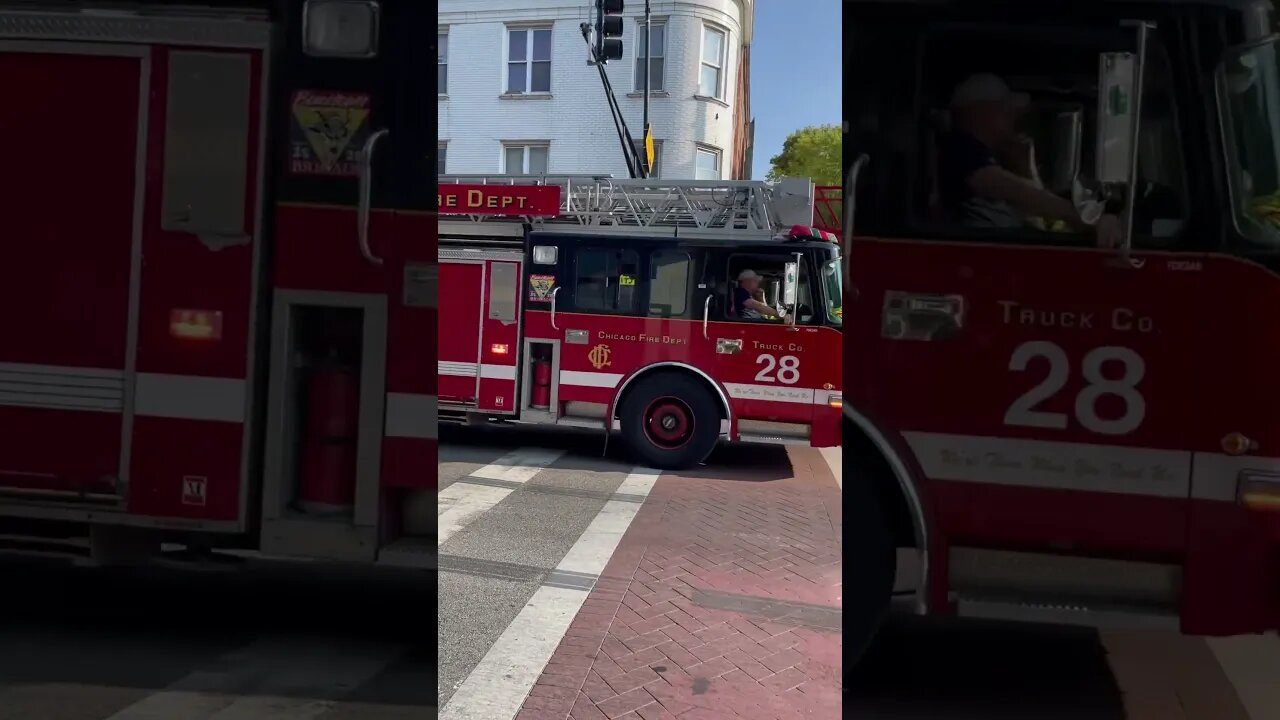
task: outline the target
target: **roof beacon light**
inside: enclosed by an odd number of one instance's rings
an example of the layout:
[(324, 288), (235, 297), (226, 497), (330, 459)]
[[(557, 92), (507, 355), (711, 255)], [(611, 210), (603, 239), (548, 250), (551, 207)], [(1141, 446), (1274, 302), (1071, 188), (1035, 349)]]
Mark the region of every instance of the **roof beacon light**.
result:
[(307, 55), (319, 57), (362, 58), (374, 58), (378, 53), (380, 6), (376, 0), (307, 0), (303, 13), (303, 37), (304, 51)]
[(790, 230), (787, 236), (789, 240), (814, 240), (827, 242), (838, 243), (840, 239), (834, 234), (811, 226), (801, 225), (793, 225)]

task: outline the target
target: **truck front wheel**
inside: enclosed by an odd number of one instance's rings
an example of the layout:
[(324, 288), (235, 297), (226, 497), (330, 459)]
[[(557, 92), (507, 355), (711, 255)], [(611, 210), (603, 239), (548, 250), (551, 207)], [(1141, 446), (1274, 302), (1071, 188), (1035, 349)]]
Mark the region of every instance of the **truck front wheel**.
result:
[(716, 400), (701, 382), (687, 375), (676, 373), (660, 373), (641, 378), (621, 402), (619, 413), (624, 440), (638, 461), (655, 469), (674, 470), (689, 468), (706, 459), (714, 448), (719, 438), (720, 414)]

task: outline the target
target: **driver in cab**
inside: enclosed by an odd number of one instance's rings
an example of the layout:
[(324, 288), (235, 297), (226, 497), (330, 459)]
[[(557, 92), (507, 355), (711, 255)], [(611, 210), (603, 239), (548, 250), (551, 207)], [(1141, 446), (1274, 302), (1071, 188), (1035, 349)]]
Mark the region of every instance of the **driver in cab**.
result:
[(949, 104), (950, 130), (939, 147), (939, 194), (944, 206), (967, 227), (1018, 228), (1030, 226), (1030, 218), (1059, 220), (1078, 231), (1093, 231), (1099, 247), (1116, 247), (1122, 242), (1122, 228), (1116, 215), (1103, 214), (1092, 227), (1082, 219), (1071, 201), (1035, 185), (1010, 167), (1017, 162), (1010, 159), (1025, 155), (1024, 142), (1017, 133), (1016, 121), (1030, 99), (1024, 94), (1014, 93), (999, 76), (984, 73), (970, 76), (955, 88)]
[(774, 320), (780, 319), (780, 313), (764, 301), (763, 290), (760, 286), (761, 276), (750, 269), (745, 269), (738, 275), (738, 286), (734, 289), (733, 300), (735, 313), (740, 319), (755, 320), (767, 319)]

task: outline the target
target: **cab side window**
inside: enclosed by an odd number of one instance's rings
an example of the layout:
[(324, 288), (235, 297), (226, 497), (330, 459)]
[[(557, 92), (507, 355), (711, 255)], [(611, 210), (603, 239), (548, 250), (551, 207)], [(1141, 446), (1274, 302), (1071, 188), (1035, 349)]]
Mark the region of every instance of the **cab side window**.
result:
[(619, 314), (635, 314), (637, 310), (637, 301), (639, 258), (635, 251), (606, 248), (581, 247), (576, 251), (574, 262), (574, 307), (580, 311)]
[[(1081, 228), (1071, 205), (1087, 195), (1098, 209), (1123, 219), (1128, 195), (1132, 96), (1112, 83), (1128, 79), (1136, 61), (1137, 35), (1132, 27), (1019, 28), (940, 26), (927, 33), (923, 60), (915, 222), (933, 234), (964, 239), (1040, 245), (1095, 245), (1094, 231)], [(1170, 55), (1153, 29), (1148, 37), (1140, 118), (1133, 244), (1167, 246), (1179, 236), (1187, 214), (1185, 171), (1178, 132), (1176, 91)], [(1014, 202), (995, 198), (1009, 196), (1006, 190), (973, 181), (987, 167), (998, 167), (1039, 191)]]
[[(783, 292), (786, 263), (796, 261), (796, 256), (788, 254), (732, 254), (727, 260), (724, 279), (720, 281), (724, 301), (722, 316), (729, 321), (760, 323), (783, 323), (785, 310)], [(798, 272), (799, 283), (797, 296), (798, 322), (805, 323), (812, 319), (813, 297), (806, 259), (802, 255)], [(772, 313), (762, 308), (757, 304), (765, 305)]]
[(652, 317), (667, 318), (685, 316), (689, 309), (690, 280), (693, 267), (693, 261), (690, 253), (684, 250), (661, 249), (653, 251), (649, 257), (648, 286), (648, 315)]

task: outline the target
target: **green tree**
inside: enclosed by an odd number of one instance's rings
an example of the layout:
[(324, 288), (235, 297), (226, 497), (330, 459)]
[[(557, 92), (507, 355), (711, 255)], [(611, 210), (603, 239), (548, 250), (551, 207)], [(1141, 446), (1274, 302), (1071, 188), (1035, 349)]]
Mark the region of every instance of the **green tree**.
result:
[(770, 159), (771, 167), (766, 178), (772, 181), (785, 177), (810, 177), (817, 185), (839, 185), (842, 156), (842, 134), (839, 125), (823, 125), (803, 128), (790, 134), (785, 141), (782, 152)]

